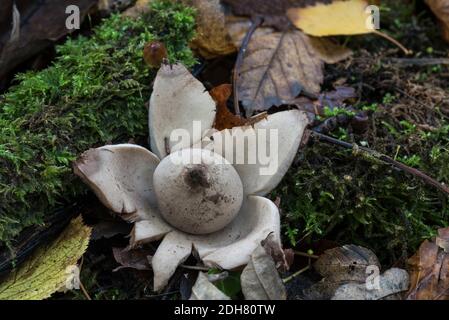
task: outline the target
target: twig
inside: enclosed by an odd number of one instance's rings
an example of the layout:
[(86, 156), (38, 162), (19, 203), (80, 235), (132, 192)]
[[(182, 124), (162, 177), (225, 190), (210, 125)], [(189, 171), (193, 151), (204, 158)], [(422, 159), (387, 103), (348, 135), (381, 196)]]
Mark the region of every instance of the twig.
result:
[(381, 32), (377, 30), (374, 30), (373, 33), (382, 37), (391, 42), (397, 46), (407, 55), (413, 54), (412, 53), (412, 51), (406, 48), (398, 41), (387, 34)]
[(321, 141), (329, 143), (345, 148), (353, 150), (354, 153), (363, 154), (367, 155), (391, 165), (399, 169), (423, 180), (427, 184), (435, 187), (444, 193), (449, 194), (449, 188), (445, 185), (439, 182), (422, 172), (414, 168), (410, 167), (387, 156), (371, 149), (359, 146), (356, 144), (351, 144), (323, 134), (316, 132), (312, 131), (310, 135), (317, 138)]
[(205, 267), (197, 266), (193, 266), (181, 264), (180, 267), (184, 268), (184, 269), (200, 271), (209, 271), (209, 268)]
[(245, 36), (243, 40), (240, 48), (238, 54), (233, 72), (233, 84), (234, 106), (235, 114), (239, 116), (240, 115), (239, 100), (238, 85), (238, 81), (240, 73), (240, 69), (244, 59), (245, 54), (247, 50), (248, 45), (253, 35), (256, 30), (263, 22), (263, 17), (257, 16), (253, 20), (250, 28)]
[(449, 65), (449, 58), (389, 58), (391, 59), (386, 59), (386, 61), (396, 63), (405, 66), (422, 66), (443, 65)]
[(282, 280), (284, 284), (287, 283), (292, 280), (296, 277), (310, 269), (310, 264), (305, 267), (294, 273), (286, 278), (282, 279)]
[(79, 283), (80, 288), (87, 300), (92, 300), (92, 299), (86, 289), (81, 281), (81, 279)]
[(311, 254), (305, 253), (306, 252), (301, 252), (294, 250), (294, 254), (300, 256), (309, 258), (314, 259), (318, 259), (319, 257), (319, 256)]

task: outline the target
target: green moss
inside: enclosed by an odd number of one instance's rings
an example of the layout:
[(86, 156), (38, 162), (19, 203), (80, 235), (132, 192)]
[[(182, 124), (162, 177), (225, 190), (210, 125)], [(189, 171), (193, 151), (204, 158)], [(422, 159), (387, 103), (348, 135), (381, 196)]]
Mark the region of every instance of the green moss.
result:
[(86, 189), (72, 174), (71, 163), (80, 153), (91, 147), (111, 142), (127, 142), (130, 137), (147, 136), (147, 112), (145, 104), (149, 97), (154, 71), (145, 66), (142, 57), (143, 46), (147, 41), (158, 39), (165, 43), (172, 61), (179, 60), (190, 67), (196, 62), (187, 44), (194, 34), (194, 9), (162, 1), (151, 3), (151, 12), (137, 19), (126, 19), (116, 15), (104, 20), (91, 37), (77, 37), (58, 47), (58, 57), (52, 66), (40, 72), (22, 74), (17, 77), (18, 84), (0, 98), (0, 240), (7, 243), (26, 227), (42, 223), (44, 215), (63, 202), (83, 193)]
[[(284, 215), (283, 230), (285, 238), (294, 246), (300, 241), (309, 243), (321, 239), (335, 240), (341, 244), (354, 243), (372, 248), (385, 263), (393, 263), (413, 252), (422, 241), (435, 235), (437, 228), (449, 225), (449, 215), (448, 198), (435, 189), (425, 184), (420, 180), (373, 159), (356, 157), (352, 152), (332, 145), (317, 142), (303, 150), (298, 156), (298, 164), (292, 167), (281, 184), (272, 196), (280, 196)], [(425, 133), (417, 129), (411, 130), (410, 125), (394, 120), (386, 110), (381, 110), (373, 115), (374, 120), (370, 129), (370, 134), (363, 136), (354, 135), (354, 140), (360, 144), (363, 140), (372, 148), (397, 159), (409, 165), (417, 168), (442, 181), (449, 181), (449, 124), (444, 125), (432, 133)], [(337, 130), (333, 136), (339, 135)]]

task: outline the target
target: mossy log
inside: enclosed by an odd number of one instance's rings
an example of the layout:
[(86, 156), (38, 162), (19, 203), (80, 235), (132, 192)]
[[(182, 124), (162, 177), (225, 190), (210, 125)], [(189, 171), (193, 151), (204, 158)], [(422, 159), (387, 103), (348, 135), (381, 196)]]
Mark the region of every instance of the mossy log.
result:
[(22, 74), (17, 77), (17, 84), (0, 98), (0, 243), (8, 245), (24, 228), (42, 223), (46, 215), (62, 204), (86, 192), (86, 188), (72, 174), (71, 163), (79, 154), (89, 148), (112, 142), (127, 142), (131, 138), (147, 136), (147, 111), (146, 102), (150, 96), (151, 84), (156, 72), (145, 65), (142, 56), (144, 43), (156, 39), (165, 42), (171, 61), (178, 60), (191, 67), (195, 61), (188, 44), (194, 33), (195, 23), (194, 10), (179, 4), (153, 0), (150, 12), (138, 18), (132, 19), (116, 15), (104, 20), (89, 37), (82, 36), (68, 40), (57, 48), (58, 57), (52, 66), (42, 71)]

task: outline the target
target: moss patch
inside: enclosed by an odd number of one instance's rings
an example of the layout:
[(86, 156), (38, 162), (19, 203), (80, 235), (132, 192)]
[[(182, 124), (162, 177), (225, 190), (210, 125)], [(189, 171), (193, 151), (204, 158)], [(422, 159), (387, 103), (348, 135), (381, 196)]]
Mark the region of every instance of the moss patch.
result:
[(0, 241), (7, 243), (26, 227), (42, 223), (45, 214), (61, 204), (62, 199), (69, 200), (83, 193), (87, 189), (73, 176), (70, 164), (80, 153), (91, 147), (111, 142), (126, 142), (132, 137), (147, 136), (147, 111), (145, 105), (150, 95), (150, 88), (154, 73), (143, 63), (142, 52), (145, 43), (156, 38), (166, 44), (171, 61), (179, 60), (190, 67), (196, 62), (187, 44), (194, 35), (194, 10), (165, 0), (151, 3), (151, 12), (137, 19), (123, 18), (117, 15), (103, 21), (90, 38), (82, 37), (71, 39), (57, 48), (58, 57), (52, 66), (38, 73), (31, 72), (17, 76), (18, 84), (0, 98)]

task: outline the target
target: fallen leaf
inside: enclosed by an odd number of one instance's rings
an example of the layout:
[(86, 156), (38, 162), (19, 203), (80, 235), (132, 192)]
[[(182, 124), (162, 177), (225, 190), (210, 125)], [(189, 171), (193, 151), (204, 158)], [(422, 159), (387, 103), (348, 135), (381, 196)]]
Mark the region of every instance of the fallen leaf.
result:
[(152, 0), (137, 0), (135, 4), (131, 7), (124, 11), (122, 15), (126, 17), (130, 17), (135, 18), (147, 12), (149, 12), (150, 8), (149, 9), (149, 4)]
[(224, 9), (219, 0), (182, 0), (183, 3), (196, 9), (197, 34), (191, 44), (194, 49), (197, 49), (201, 56), (207, 59), (209, 59), (233, 53), (236, 49), (227, 32)]
[(365, 282), (367, 275), (366, 271), (369, 266), (381, 267), (376, 255), (370, 250), (366, 248), (354, 245), (347, 245), (327, 250), (321, 255), (314, 265), (315, 270), (323, 277), (335, 281), (352, 281)]
[(292, 250), (283, 250), (279, 241), (277, 241), (273, 233), (270, 233), (265, 240), (262, 241), (262, 245), (267, 253), (271, 256), (274, 262), (275, 262), (276, 268), (282, 272), (285, 272), (289, 270), (292, 263), (294, 254)]
[[(438, 237), (441, 240), (435, 240), (435, 242), (431, 242), (427, 240), (423, 242), (417, 252), (408, 260), (411, 282), (411, 287), (407, 295), (407, 300), (449, 300), (449, 254), (444, 249), (449, 239), (449, 228), (444, 229), (440, 229)], [(437, 243), (444, 244), (441, 248)]]
[(252, 254), (248, 264), (244, 269), (241, 275), (241, 285), (243, 294), (247, 300), (286, 300), (286, 290), (276, 268), (275, 263), (271, 257), (260, 244)]
[(353, 283), (364, 284), (369, 274), (367, 272), (369, 266), (380, 270), (380, 264), (375, 254), (370, 250), (359, 246), (351, 245), (348, 245), (327, 250), (321, 255), (314, 265), (315, 270), (324, 278), (320, 281), (304, 291), (305, 296), (309, 299), (314, 299), (327, 300), (332, 298), (339, 287), (348, 283)]
[(362, 0), (349, 0), (343, 1), (335, 0), (330, 3), (317, 3), (314, 5), (301, 8), (289, 8), (287, 11), (287, 16), (295, 26), (307, 34), (314, 36), (347, 35), (351, 35), (371, 33), (374, 29), (368, 23), (371, 12), (366, 13), (366, 9), (369, 5), (368, 1)]
[[(238, 80), (239, 97), (248, 115), (252, 115), (256, 111), (264, 111), (273, 106), (280, 106), (295, 98), (302, 93), (308, 93), (314, 95), (319, 94), (323, 80), (323, 72), (324, 62), (333, 63), (343, 60), (351, 55), (351, 51), (335, 44), (326, 39), (314, 39), (297, 30), (291, 30), (283, 32), (277, 32), (269, 28), (258, 28), (254, 34), (248, 46), (240, 72)], [(240, 26), (234, 34), (235, 29), (229, 28), (231, 36), (240, 47), (242, 34)]]
[(442, 30), (444, 39), (448, 42), (449, 42), (449, 1), (447, 0), (425, 0), (427, 4), (438, 18), (442, 26)]
[(150, 265), (150, 261), (151, 257), (149, 250), (140, 248), (139, 249), (119, 248), (113, 248), (113, 255), (116, 261), (121, 265), (113, 270), (114, 272), (125, 268), (130, 268), (143, 271), (151, 269)]
[(192, 289), (192, 293), (189, 300), (229, 300), (231, 299), (222, 292), (209, 281), (207, 275), (202, 272), (199, 272), (198, 277)]
[(406, 270), (395, 268), (393, 268), (386, 271), (381, 275), (379, 277), (378, 282), (379, 288), (369, 288), (366, 283), (359, 283), (353, 282), (346, 284), (344, 284), (337, 289), (331, 300), (379, 300), (398, 293), (408, 290), (409, 286), (409, 276)]
[(212, 89), (209, 93), (216, 103), (217, 107), (216, 117), (214, 123), (214, 128), (220, 131), (226, 129), (232, 129), (233, 127), (237, 127), (245, 125), (246, 121), (242, 117), (235, 115), (229, 110), (227, 106), (227, 102), (231, 95), (232, 91), (232, 86), (229, 84), (224, 84), (219, 86)]
[(47, 246), (39, 248), (37, 250), (28, 261), (24, 262), (19, 268), (8, 276), (0, 285), (0, 300), (39, 300), (47, 298), (73, 280), (73, 267), (85, 252), (88, 245), (91, 233), (91, 228), (84, 225), (81, 216), (77, 218), (73, 219), (64, 231), (57, 239)]
[(80, 10), (80, 17), (82, 21), (89, 11), (97, 2), (97, 0), (64, 0), (47, 2), (39, 1), (24, 1), (2, 0), (0, 18), (0, 80), (13, 69), (51, 44), (74, 30), (69, 30), (66, 26), (66, 20), (68, 16), (64, 13), (69, 5), (76, 5)]

